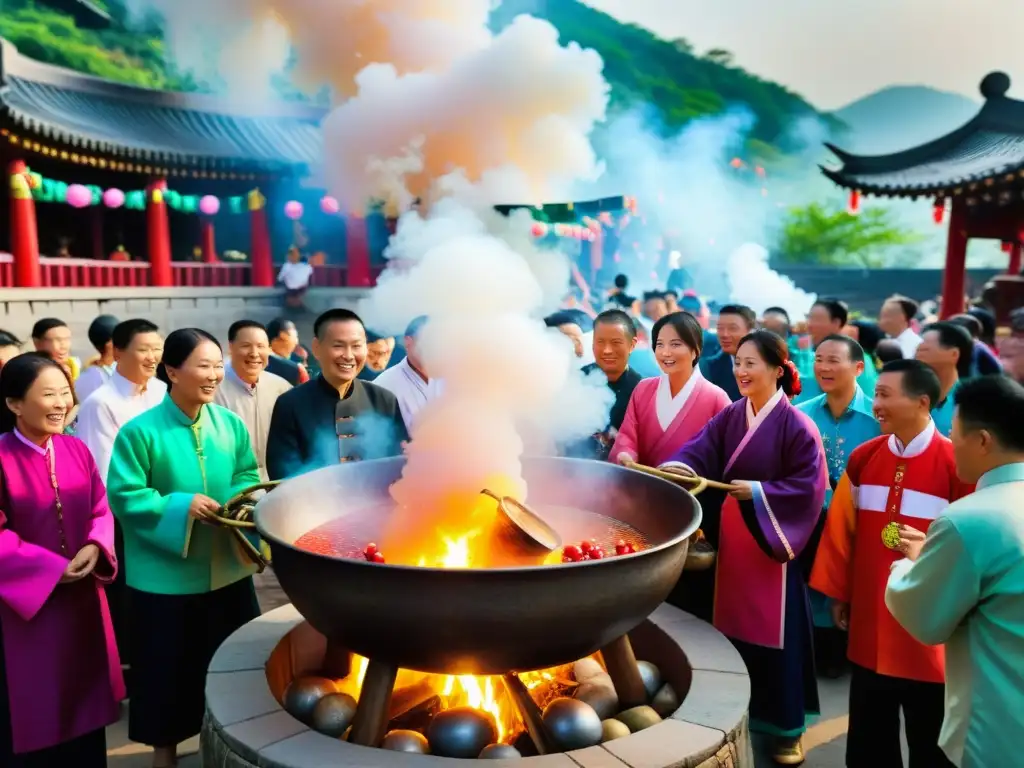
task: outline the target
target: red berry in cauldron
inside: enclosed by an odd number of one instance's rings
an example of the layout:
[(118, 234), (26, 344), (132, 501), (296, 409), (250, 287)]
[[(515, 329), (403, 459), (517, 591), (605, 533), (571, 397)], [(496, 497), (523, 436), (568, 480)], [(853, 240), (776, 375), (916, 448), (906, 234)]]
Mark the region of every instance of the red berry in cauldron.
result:
[(602, 548), (598, 547), (593, 547), (588, 553), (588, 558), (592, 560), (602, 559), (606, 557), (606, 553)]
[(563, 549), (563, 562), (578, 562), (584, 559), (584, 553), (580, 546), (574, 545), (566, 545)]
[(580, 543), (580, 548), (584, 554), (588, 554), (594, 549), (599, 547), (593, 540), (586, 540)]
[(619, 540), (615, 546), (615, 550), (617, 555), (623, 555), (628, 553), (629, 549), (628, 550), (629, 545), (623, 540)]
[(378, 552), (374, 552), (370, 558), (370, 562), (381, 563), (385, 563), (385, 559), (382, 553)]

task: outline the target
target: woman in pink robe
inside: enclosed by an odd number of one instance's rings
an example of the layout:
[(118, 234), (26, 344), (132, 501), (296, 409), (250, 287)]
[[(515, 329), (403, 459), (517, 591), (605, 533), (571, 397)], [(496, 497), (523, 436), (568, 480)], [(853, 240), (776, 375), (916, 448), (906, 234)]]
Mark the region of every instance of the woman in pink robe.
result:
[[(660, 377), (645, 379), (635, 387), (610, 455), (618, 463), (632, 461), (656, 467), (669, 460), (718, 413), (731, 404), (730, 398), (724, 391), (703, 377), (697, 364), (702, 350), (703, 330), (695, 317), (687, 312), (676, 312), (661, 318), (651, 331), (656, 359), (663, 373)], [(714, 570), (686, 573), (667, 601), (707, 621), (711, 621), (714, 589)], [(718, 547), (718, 517), (702, 521), (702, 530), (710, 545)]]
[(83, 442), (62, 434), (67, 414), (68, 381), (57, 363), (30, 353), (12, 359), (0, 372), (0, 644), (3, 654), (0, 670), (0, 765), (9, 768), (99, 768), (106, 765), (105, 726), (117, 721), (124, 686), (104, 590), (116, 574), (113, 538), (113, 520), (95, 463)]

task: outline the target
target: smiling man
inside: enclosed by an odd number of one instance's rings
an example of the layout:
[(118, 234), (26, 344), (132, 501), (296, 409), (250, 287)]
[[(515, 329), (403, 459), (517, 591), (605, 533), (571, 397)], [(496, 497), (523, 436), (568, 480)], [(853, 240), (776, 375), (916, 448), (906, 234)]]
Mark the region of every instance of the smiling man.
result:
[[(862, 444), (880, 435), (880, 427), (872, 412), (872, 399), (858, 386), (858, 377), (865, 366), (865, 355), (859, 344), (847, 336), (835, 334), (822, 338), (815, 351), (814, 372), (820, 395), (800, 404), (798, 408), (810, 417), (821, 436), (826, 458), (830, 487), (825, 498), (826, 512), (833, 492), (846, 469), (850, 454)], [(827, 676), (834, 678), (841, 675), (845, 666), (846, 634), (837, 629), (833, 620), (829, 599), (812, 589), (810, 596), (815, 632), (815, 654), (818, 668)], [(825, 516), (805, 554), (808, 571), (816, 553)]]
[(852, 667), (846, 765), (901, 765), (900, 716), (902, 711), (911, 764), (939, 768), (950, 765), (938, 745), (943, 713), (945, 661), (942, 647), (922, 644), (905, 631), (884, 606), (884, 594), (891, 566), (901, 558), (902, 531), (911, 527), (924, 533), (949, 504), (972, 490), (957, 478), (952, 442), (937, 431), (930, 412), (941, 394), (939, 380), (930, 368), (917, 360), (897, 360), (886, 365), (880, 374), (872, 408), (884, 434), (854, 449), (832, 498), (824, 531), (813, 568), (811, 587), (832, 599), (835, 624), (849, 632), (849, 658)]
[(595, 318), (594, 324), (592, 348), (595, 361), (582, 369), (587, 376), (603, 374), (615, 397), (606, 428), (574, 446), (566, 453), (576, 457), (606, 460), (623, 421), (633, 391), (642, 379), (641, 375), (629, 367), (630, 356), (637, 344), (637, 328), (631, 317), (624, 311), (614, 309), (604, 311)]
[(216, 391), (215, 402), (227, 408), (240, 417), (246, 426), (256, 458), (261, 479), (267, 481), (266, 451), (272, 414), (278, 398), (293, 387), (286, 380), (266, 370), (271, 353), (269, 337), (266, 328), (259, 323), (249, 320), (243, 320), (232, 324), (228, 333), (230, 360), (223, 383)]
[(396, 396), (383, 388), (357, 378), (367, 360), (367, 336), (364, 324), (357, 314), (347, 309), (331, 309), (320, 315), (314, 323), (313, 354), (320, 364), (321, 374), (310, 382), (295, 388), (278, 399), (271, 421), (267, 450), (267, 467), (270, 480), (284, 479), (332, 464), (401, 455), (401, 443), (409, 439)]
[(734, 359), (739, 341), (756, 326), (756, 315), (751, 308), (743, 305), (725, 305), (719, 310), (716, 328), (720, 352), (707, 358), (701, 357), (699, 365), (704, 377), (726, 392), (734, 403), (741, 397), (734, 373)]

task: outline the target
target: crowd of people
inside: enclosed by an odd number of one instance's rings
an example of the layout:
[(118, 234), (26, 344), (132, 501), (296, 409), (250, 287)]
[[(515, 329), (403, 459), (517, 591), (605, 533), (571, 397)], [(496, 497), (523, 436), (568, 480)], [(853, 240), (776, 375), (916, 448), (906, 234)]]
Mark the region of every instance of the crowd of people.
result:
[[(982, 308), (944, 322), (919, 322), (917, 305), (901, 296), (886, 301), (877, 324), (851, 318), (844, 303), (823, 298), (795, 325), (784, 308), (708, 307), (696, 294), (665, 291), (632, 298), (623, 277), (598, 313), (570, 303), (544, 322), (567, 339), (585, 375), (614, 394), (607, 425), (589, 438), (558, 447), (565, 454), (728, 483), (729, 492), (704, 492), (701, 537), (717, 554), (714, 570), (685, 573), (668, 600), (716, 626), (738, 648), (751, 676), (750, 728), (772, 736), (776, 763), (795, 766), (804, 760), (803, 733), (818, 709), (817, 675), (851, 675), (847, 766), (901, 766), (900, 713), (913, 767), (1013, 765), (1024, 677), (1013, 661), (1024, 654), (1024, 527), (1017, 508), (1024, 488), (1024, 388), (1014, 380), (1019, 364), (995, 354), (994, 321)], [(32, 331), (33, 353), (0, 330), (0, 673), (0, 766), (106, 766), (105, 732), (130, 688), (129, 737), (152, 747), (154, 768), (175, 765), (178, 745), (201, 730), (206, 670), (217, 646), (259, 612), (252, 577), (260, 542), (212, 523), (224, 503), (246, 488), (342, 462), (400, 455), (414, 434), (417, 415), (443, 388), (420, 356), (417, 341), (430, 318), (413, 319), (400, 339), (372, 334), (349, 309), (331, 309), (316, 319), (308, 349), (289, 320), (235, 322), (225, 346), (201, 328), (176, 329), (165, 336), (147, 319), (96, 318), (88, 332), (93, 359), (75, 358), (70, 327), (59, 319), (40, 320)], [(1014, 327), (1011, 348), (1024, 333)]]

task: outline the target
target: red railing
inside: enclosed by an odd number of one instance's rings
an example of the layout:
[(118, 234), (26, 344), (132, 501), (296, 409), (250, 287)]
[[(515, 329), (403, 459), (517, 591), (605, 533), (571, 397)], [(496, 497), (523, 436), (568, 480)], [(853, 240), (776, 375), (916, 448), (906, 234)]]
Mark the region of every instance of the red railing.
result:
[[(150, 265), (146, 262), (129, 262), (72, 258), (40, 257), (42, 288), (116, 288), (147, 287), (151, 285)], [(172, 262), (172, 279), (175, 287), (247, 287), (251, 281), (251, 266), (247, 263), (226, 263)], [(325, 288), (341, 288), (347, 285), (347, 267), (332, 265), (315, 265), (310, 287)], [(0, 287), (14, 287), (14, 264), (10, 254), (0, 252)], [(375, 281), (382, 268), (374, 266), (372, 274)], [(275, 265), (274, 278), (282, 265)]]
[(52, 288), (98, 288), (143, 287), (150, 285), (150, 265), (145, 262), (121, 262), (73, 258), (61, 258), (41, 257), (40, 262), (42, 281), (42, 286)]
[(246, 263), (214, 263), (172, 262), (172, 279), (175, 286), (190, 287), (244, 287), (250, 285), (251, 266)]

